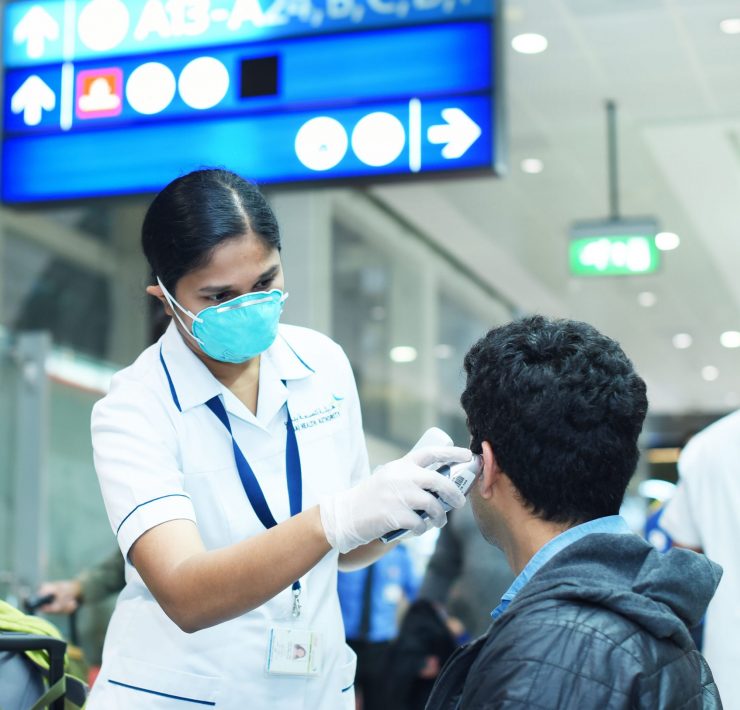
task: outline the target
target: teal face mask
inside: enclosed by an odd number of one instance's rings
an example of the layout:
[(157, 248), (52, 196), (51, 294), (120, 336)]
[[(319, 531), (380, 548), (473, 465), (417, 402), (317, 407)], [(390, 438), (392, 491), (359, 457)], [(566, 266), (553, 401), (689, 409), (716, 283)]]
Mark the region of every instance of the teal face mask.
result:
[[(195, 314), (184, 308), (172, 297), (158, 278), (158, 283), (178, 320), (185, 330), (208, 356), (219, 361), (233, 363), (242, 363), (259, 355), (271, 346), (277, 335), (278, 326), (284, 303), (288, 295), (277, 288), (267, 292), (252, 292), (213, 306), (208, 307)], [(189, 329), (177, 313), (177, 308), (192, 319), (192, 325)]]

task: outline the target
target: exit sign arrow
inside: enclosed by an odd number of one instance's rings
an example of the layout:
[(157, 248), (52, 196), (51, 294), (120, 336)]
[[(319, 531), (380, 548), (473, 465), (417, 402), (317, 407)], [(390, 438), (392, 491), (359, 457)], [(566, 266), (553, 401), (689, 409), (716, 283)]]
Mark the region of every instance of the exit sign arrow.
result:
[(24, 123), (29, 126), (36, 126), (41, 122), (43, 110), (50, 111), (54, 109), (56, 104), (56, 96), (53, 90), (37, 75), (29, 76), (11, 98), (11, 109), (13, 113), (18, 114), (23, 113)]
[(427, 133), (428, 141), (434, 144), (446, 144), (442, 150), (442, 156), (447, 159), (455, 159), (461, 157), (481, 135), (481, 128), (460, 108), (453, 107), (442, 109), (441, 114), (446, 123), (444, 124), (430, 126)]
[(26, 50), (29, 57), (36, 59), (41, 58), (44, 53), (45, 42), (59, 39), (59, 26), (56, 20), (42, 7), (34, 4), (22, 18), (15, 27), (13, 33), (13, 39), (16, 44), (27, 43)]

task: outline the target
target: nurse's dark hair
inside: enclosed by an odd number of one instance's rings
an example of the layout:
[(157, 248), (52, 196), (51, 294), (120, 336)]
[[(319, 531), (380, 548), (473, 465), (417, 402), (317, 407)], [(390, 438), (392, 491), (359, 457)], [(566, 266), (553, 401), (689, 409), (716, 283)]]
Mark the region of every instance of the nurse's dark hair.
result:
[(174, 294), (178, 281), (189, 272), (207, 264), (215, 248), (226, 241), (249, 234), (261, 240), (266, 246), (280, 250), (281, 246), (280, 233), (276, 218), (270, 206), (256, 185), (225, 169), (201, 169), (182, 176), (169, 183), (155, 198), (148, 209), (142, 225), (142, 248), (151, 268), (153, 278), (159, 277), (170, 293)]

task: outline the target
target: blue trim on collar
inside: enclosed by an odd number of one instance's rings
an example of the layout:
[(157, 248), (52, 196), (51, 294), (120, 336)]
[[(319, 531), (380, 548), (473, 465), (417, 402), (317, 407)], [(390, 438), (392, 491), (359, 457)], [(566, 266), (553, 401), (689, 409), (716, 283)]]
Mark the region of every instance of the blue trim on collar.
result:
[(160, 343), (160, 360), (169, 384), (170, 391), (174, 402), (178, 410), (178, 411), (182, 412), (182, 410), (177, 394), (175, 387), (163, 356), (162, 346)]
[(288, 347), (302, 365), (312, 373), (315, 374), (316, 371), (309, 365), (305, 361), (296, 351), (293, 347), (281, 332), (280, 336), (282, 340)]

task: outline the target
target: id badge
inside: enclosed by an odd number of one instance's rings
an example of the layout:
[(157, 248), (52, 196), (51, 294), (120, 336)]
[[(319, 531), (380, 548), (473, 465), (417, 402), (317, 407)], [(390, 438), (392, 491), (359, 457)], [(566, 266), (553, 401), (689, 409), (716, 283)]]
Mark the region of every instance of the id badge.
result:
[(311, 630), (288, 627), (277, 627), (270, 630), (267, 654), (266, 670), (268, 674), (296, 676), (316, 676), (320, 674), (321, 668), (321, 655), (320, 634)]

